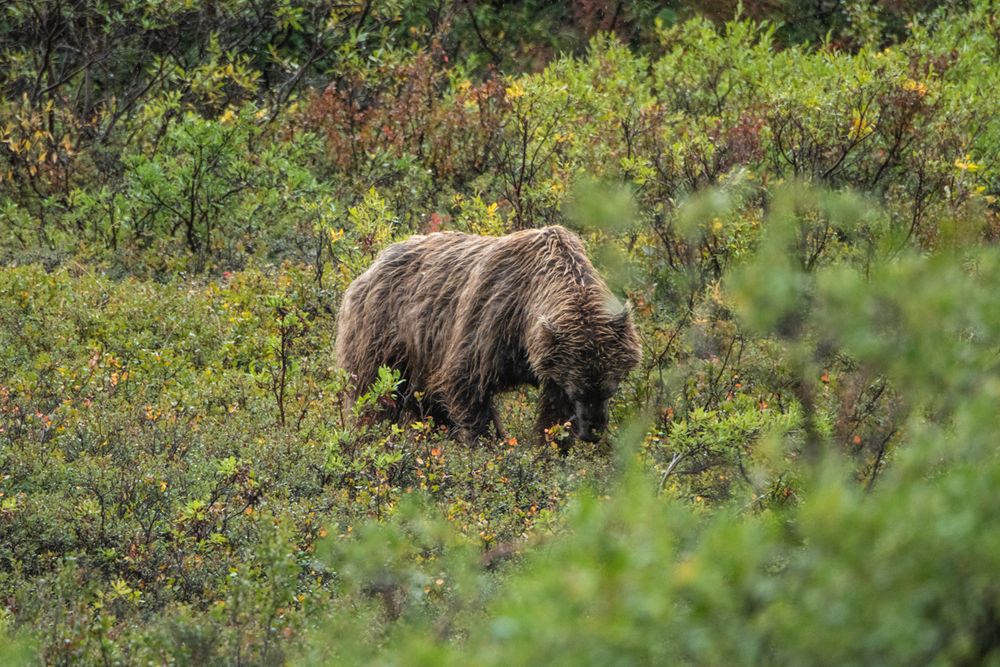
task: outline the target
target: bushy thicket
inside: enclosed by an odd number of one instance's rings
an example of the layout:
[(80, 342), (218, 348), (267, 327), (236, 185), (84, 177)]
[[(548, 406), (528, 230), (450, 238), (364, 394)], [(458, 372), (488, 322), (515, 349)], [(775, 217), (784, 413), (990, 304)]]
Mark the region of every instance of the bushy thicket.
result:
[[(842, 3), (808, 12), (798, 3), (747, 3), (740, 11), (703, 3), (330, 3), (324, 2), (76, 3), (18, 0), (0, 12), (0, 662), (143, 664), (419, 663), (984, 664), (998, 659), (995, 522), (998, 284), (1000, 19), (991, 3)], [(631, 301), (642, 338), (644, 361), (617, 396), (608, 443), (558, 456), (559, 428), (537, 443), (530, 390), (506, 397), (501, 408), (512, 438), (469, 447), (428, 423), (386, 424), (372, 418), (400, 384), (389, 370), (351, 410), (333, 356), (334, 323), (342, 291), (387, 244), (411, 234), (452, 229), (492, 235), (557, 222), (579, 231), (614, 290)]]

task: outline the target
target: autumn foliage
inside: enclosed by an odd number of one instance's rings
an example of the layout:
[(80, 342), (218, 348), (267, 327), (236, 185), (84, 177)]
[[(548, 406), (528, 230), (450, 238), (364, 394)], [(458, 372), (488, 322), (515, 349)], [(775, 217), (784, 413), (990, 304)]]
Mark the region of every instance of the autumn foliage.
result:
[[(1000, 160), (1000, 18), (992, 2), (788, 3), (653, 2), (329, 2), (322, 0), (73, 3), (15, 0), (0, 7), (0, 662), (62, 664), (538, 664), (990, 664), (997, 661), (996, 456)], [(415, 234), (453, 230), (496, 236), (551, 223), (570, 227), (615, 295), (631, 305), (644, 360), (620, 385), (606, 442), (558, 455), (566, 424), (533, 438), (534, 391), (507, 393), (498, 404), (510, 438), (469, 447), (429, 419), (390, 424), (375, 418), (405, 392), (399, 372), (384, 368), (369, 387), (352, 388), (334, 359), (336, 320), (346, 287), (389, 245)]]

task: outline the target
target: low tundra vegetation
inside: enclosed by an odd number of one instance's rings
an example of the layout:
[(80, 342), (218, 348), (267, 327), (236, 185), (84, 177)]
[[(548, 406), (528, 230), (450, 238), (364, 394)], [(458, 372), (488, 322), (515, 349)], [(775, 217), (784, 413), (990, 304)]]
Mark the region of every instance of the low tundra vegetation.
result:
[[(575, 10), (521, 1), (496, 10), (472, 3), (221, 2), (210, 8), (181, 3), (60, 4), (18, 0), (0, 10), (0, 660), (4, 664), (869, 664), (998, 664), (997, 430), (1000, 255), (1000, 125), (993, 100), (1000, 83), (1000, 20), (992, 3), (843, 3), (819, 29), (791, 3), (747, 3), (735, 18), (688, 3), (583, 3)], [(564, 224), (579, 233), (614, 291), (629, 302), (642, 337), (643, 360), (613, 400), (609, 440), (558, 454), (563, 428), (536, 440), (532, 392), (510, 393), (499, 406), (510, 438), (469, 447), (428, 420), (391, 423), (376, 420), (401, 386), (389, 368), (353, 407), (333, 353), (336, 315), (344, 289), (389, 244), (415, 233), (454, 230), (493, 235), (544, 224)]]

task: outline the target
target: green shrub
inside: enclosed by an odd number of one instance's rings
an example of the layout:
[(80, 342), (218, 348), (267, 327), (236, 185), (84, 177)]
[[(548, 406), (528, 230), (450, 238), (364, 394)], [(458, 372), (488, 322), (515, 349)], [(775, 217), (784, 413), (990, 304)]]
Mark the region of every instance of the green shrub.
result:
[[(319, 2), (65, 3), (19, 0), (0, 9), (0, 483), (0, 661), (75, 664), (493, 663), (995, 663), (995, 444), (1000, 133), (994, 100), (999, 74), (994, 3), (842, 3), (821, 31), (796, 3), (745, 3), (738, 17), (701, 3), (435, 3), (418, 0), (346, 5)], [(335, 319), (343, 291), (387, 245), (412, 234), (454, 230), (495, 235), (552, 222), (578, 231), (614, 293), (630, 303), (643, 343), (643, 361), (614, 398), (608, 443), (558, 456), (559, 429), (539, 443), (533, 434), (534, 389), (512, 392), (497, 405), (512, 437), (502, 442), (461, 443), (432, 421), (380, 422), (402, 378), (389, 368), (349, 411), (346, 378), (333, 359)]]

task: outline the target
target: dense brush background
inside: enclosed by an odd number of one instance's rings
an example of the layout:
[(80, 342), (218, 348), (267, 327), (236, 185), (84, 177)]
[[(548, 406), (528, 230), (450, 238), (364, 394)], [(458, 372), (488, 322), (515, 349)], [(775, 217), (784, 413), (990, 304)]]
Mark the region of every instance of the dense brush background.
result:
[[(13, 0), (0, 6), (0, 662), (7, 664), (415, 664), (1000, 665), (1000, 248), (1000, 13), (993, 1), (694, 1), (233, 0)], [(345, 287), (392, 241), (440, 229), (497, 234), (556, 222), (578, 231), (614, 291), (633, 304), (645, 357), (616, 399), (609, 442), (556, 455), (560, 429), (535, 442), (532, 391), (506, 396), (501, 409), (513, 438), (471, 447), (422, 422), (391, 425), (370, 418), (399, 384), (388, 371), (350, 414), (333, 354), (336, 313)]]

